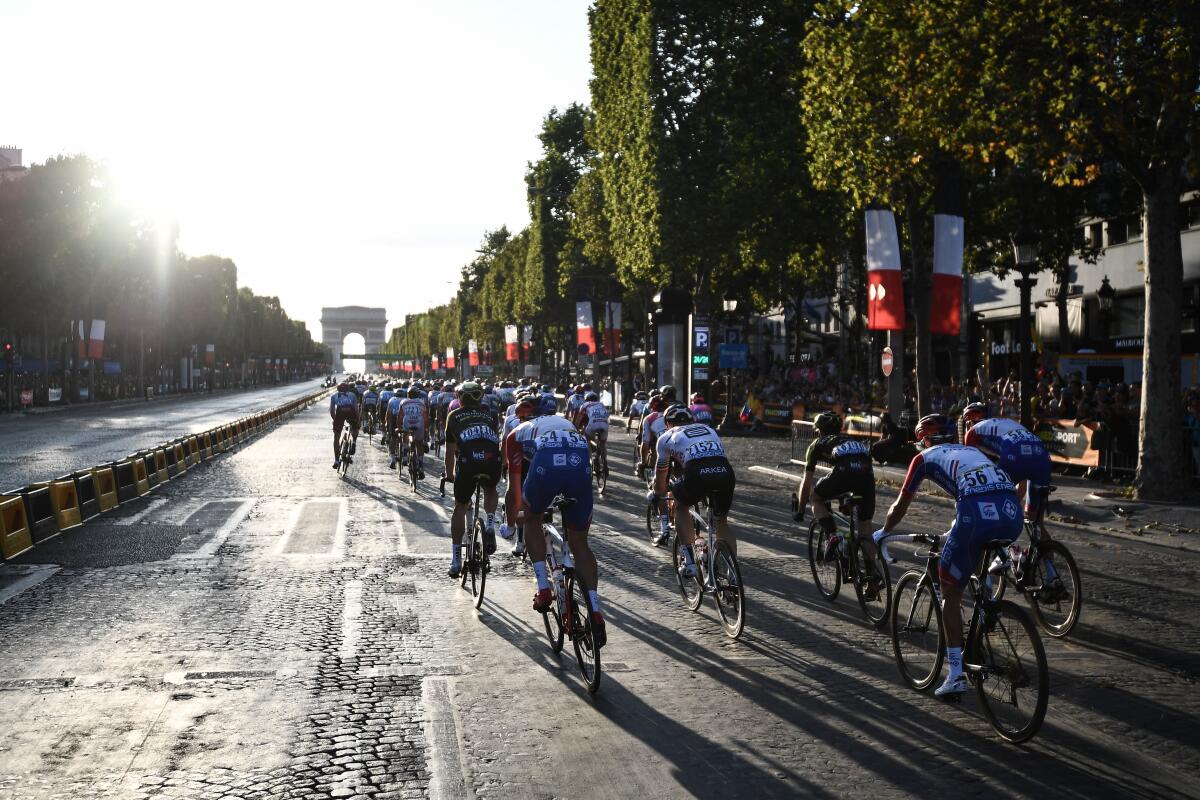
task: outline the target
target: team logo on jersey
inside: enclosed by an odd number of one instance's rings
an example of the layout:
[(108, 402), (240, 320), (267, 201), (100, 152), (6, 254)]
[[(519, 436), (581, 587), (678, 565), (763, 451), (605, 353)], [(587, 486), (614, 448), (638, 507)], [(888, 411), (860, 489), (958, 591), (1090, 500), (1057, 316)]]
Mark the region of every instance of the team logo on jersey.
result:
[(1032, 447), (1029, 445), (1020, 445), (1021, 455), (1031, 455), (1033, 451)]
[(1018, 509), (1015, 503), (1011, 500), (1006, 500), (1003, 506), (1003, 511), (1006, 517), (1010, 519), (1015, 519), (1018, 513)]
[(541, 466), (536, 467), (536, 472), (540, 475), (545, 475), (545, 468)]
[(569, 462), (572, 467), (578, 467), (584, 460), (577, 454), (571, 454), (568, 459)]
[(995, 504), (990, 502), (983, 502), (978, 504), (979, 511), (981, 518), (986, 520), (999, 521), (999, 513)]
[(553, 465), (557, 467), (560, 466), (565, 466), (567, 463), (567, 458), (565, 454), (553, 454)]

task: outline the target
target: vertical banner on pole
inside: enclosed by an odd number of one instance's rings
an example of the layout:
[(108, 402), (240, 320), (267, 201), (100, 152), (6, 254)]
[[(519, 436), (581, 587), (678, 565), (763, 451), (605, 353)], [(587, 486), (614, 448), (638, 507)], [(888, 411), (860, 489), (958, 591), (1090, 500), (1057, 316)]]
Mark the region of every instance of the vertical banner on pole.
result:
[(932, 334), (955, 335), (960, 334), (961, 318), (961, 304), (964, 231), (963, 208), (965, 204), (965, 191), (961, 181), (950, 180), (939, 183), (934, 196), (934, 239), (932, 296), (930, 330)]
[(605, 355), (612, 357), (620, 352), (620, 339), (622, 303), (618, 301), (606, 303), (606, 314), (605, 321), (606, 325), (604, 341)]
[(205, 348), (205, 364), (211, 366), (215, 364), (215, 344), (207, 344)]
[(480, 363), (477, 343), (475, 339), (470, 339), (468, 343), (468, 362), (469, 366), (476, 367)]
[(431, 357), (431, 369), (436, 372), (440, 369), (440, 364), (439, 357), (434, 353)]
[(591, 301), (586, 301), (576, 302), (577, 316), (577, 343), (581, 354), (592, 355), (596, 354), (596, 345)]
[(898, 239), (894, 215), (889, 209), (876, 208), (865, 211), (865, 221), (869, 286), (868, 291), (868, 328), (872, 330), (903, 330), (905, 326), (905, 309)]
[(522, 343), (524, 359), (527, 363), (530, 358), (533, 334), (533, 326), (528, 324), (524, 326), (523, 345)]
[(515, 325), (505, 325), (505, 353), (507, 362), (514, 362), (518, 360), (518, 327)]
[(446, 369), (454, 369), (456, 360), (454, 349), (453, 347), (448, 347), (446, 351)]

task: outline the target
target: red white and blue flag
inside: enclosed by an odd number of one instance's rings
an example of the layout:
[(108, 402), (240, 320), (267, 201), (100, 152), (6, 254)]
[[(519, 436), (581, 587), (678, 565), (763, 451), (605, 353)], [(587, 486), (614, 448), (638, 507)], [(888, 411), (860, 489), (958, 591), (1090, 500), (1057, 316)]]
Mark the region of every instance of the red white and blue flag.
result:
[(903, 330), (905, 326), (905, 307), (898, 239), (894, 215), (890, 210), (876, 208), (865, 211), (865, 220), (868, 275), (868, 328), (872, 330)]

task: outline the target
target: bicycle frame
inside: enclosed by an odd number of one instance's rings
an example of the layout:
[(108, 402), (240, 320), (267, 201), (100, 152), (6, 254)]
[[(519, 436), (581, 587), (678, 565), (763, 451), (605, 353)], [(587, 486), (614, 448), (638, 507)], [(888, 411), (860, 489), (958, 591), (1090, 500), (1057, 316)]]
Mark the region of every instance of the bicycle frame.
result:
[[(978, 653), (973, 652), (973, 645), (977, 641), (976, 632), (981, 620), (983, 613), (999, 602), (988, 598), (982, 590), (991, 558), (997, 551), (1004, 553), (1003, 558), (1007, 558), (1007, 548), (986, 547), (979, 564), (969, 577), (969, 584), (974, 596), (969, 624), (964, 627), (963, 640), (963, 671), (977, 676), (986, 673), (988, 666), (978, 663)], [(918, 549), (916, 556), (926, 555), (926, 562), (923, 580), (929, 580), (936, 603), (942, 608), (942, 614), (948, 613), (944, 606), (942, 591), (938, 574), (938, 566), (943, 545), (940, 537), (932, 537), (936, 543), (924, 554)], [(910, 607), (906, 624), (911, 625), (912, 621), (911, 616), (914, 609)], [(942, 629), (941, 636), (945, 635), (944, 620), (939, 618)], [(961, 609), (954, 609), (953, 613), (961, 613)]]

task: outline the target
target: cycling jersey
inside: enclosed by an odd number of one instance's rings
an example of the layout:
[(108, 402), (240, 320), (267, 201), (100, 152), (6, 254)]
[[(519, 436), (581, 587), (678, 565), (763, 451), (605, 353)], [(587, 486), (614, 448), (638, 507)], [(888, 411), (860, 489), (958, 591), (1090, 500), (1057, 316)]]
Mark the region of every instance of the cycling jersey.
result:
[(565, 414), (568, 418), (572, 418), (577, 410), (584, 402), (584, 395), (581, 393), (571, 394), (566, 403)]
[(607, 431), (609, 426), (609, 413), (606, 406), (598, 401), (587, 401), (577, 411), (575, 415), (575, 424), (584, 430), (585, 435), (590, 436), (601, 430)]
[(547, 509), (559, 493), (575, 502), (564, 511), (564, 521), (573, 529), (584, 530), (590, 524), (592, 511), (591, 471), (587, 440), (563, 417), (549, 415), (531, 419), (516, 426), (506, 439), (505, 449), (510, 475), (520, 478), (525, 460), (529, 461), (528, 472), (520, 486), (528, 506), (539, 511)]
[(379, 395), (376, 393), (369, 390), (362, 395), (362, 401), (365, 406), (373, 407), (379, 403)]
[(983, 420), (971, 427), (964, 436), (964, 445), (977, 447), (995, 460), (1014, 482), (1029, 480), (1037, 485), (1046, 486), (1050, 485), (1051, 467), (1050, 456), (1042, 440), (1016, 421), (1000, 417)]
[(364, 394), (367, 388), (368, 388), (366, 384), (359, 383), (355, 385), (355, 393), (360, 397)]
[(383, 390), (379, 396), (379, 405), (384, 408), (388, 407), (390, 401), (394, 396), (394, 392), (391, 390)]
[(642, 415), (648, 407), (648, 402), (643, 400), (634, 400), (631, 404), (628, 412), (630, 417), (637, 417)]
[(948, 534), (940, 559), (941, 579), (960, 584), (973, 571), (985, 544), (993, 540), (1011, 541), (1021, 533), (1023, 521), (1012, 481), (1007, 474), (976, 448), (963, 445), (949, 444), (936, 446), (918, 453), (911, 463), (902, 488), (902, 496), (912, 497), (923, 481), (927, 478), (956, 498), (956, 519)]
[(707, 425), (711, 425), (714, 420), (713, 413), (711, 407), (706, 404), (694, 404), (688, 408), (695, 422)]
[(662, 433), (665, 429), (665, 421), (661, 412), (653, 411), (643, 419), (642, 426), (642, 441), (649, 446), (654, 446), (656, 440)]
[(340, 408), (354, 408), (356, 405), (356, 396), (350, 392), (335, 392), (330, 399), (330, 412), (333, 413)]
[(484, 476), (486, 485), (494, 487), (500, 478), (500, 452), (499, 441), (495, 431), (495, 417), (484, 407), (469, 408), (464, 407), (455, 410), (449, 415), (446, 425), (446, 442), (456, 445), (454, 496), (457, 503), (469, 503), (474, 492), (478, 476)]
[(841, 433), (823, 435), (812, 441), (807, 449), (805, 457), (805, 472), (814, 471), (817, 464), (823, 462), (838, 470), (872, 473), (871, 452), (869, 445), (861, 440)]
[(675, 427), (659, 436), (656, 447), (658, 470), (667, 470), (672, 459), (685, 468), (691, 461), (708, 458), (727, 458), (717, 431), (706, 425), (693, 423), (688, 425)]
[[(424, 430), (427, 413), (424, 403), (418, 398), (406, 398), (397, 404), (395, 414), (402, 419), (403, 428)], [(394, 397), (392, 403), (397, 402)]]

